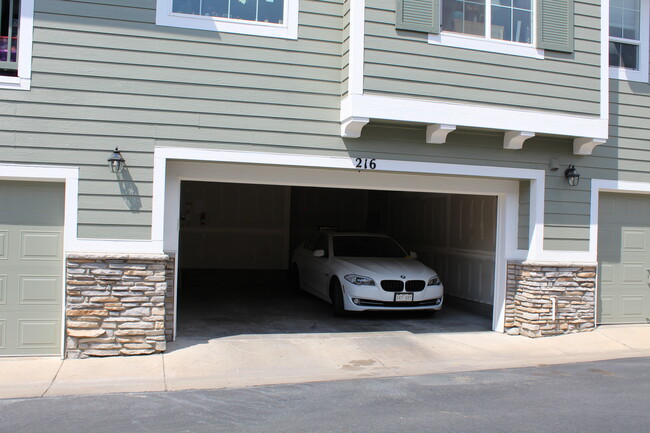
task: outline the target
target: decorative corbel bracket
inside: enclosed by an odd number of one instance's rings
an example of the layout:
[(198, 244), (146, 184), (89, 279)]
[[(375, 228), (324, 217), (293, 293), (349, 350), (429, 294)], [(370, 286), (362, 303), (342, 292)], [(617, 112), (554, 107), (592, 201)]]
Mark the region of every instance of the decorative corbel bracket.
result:
[(595, 147), (605, 143), (607, 139), (588, 138), (584, 137), (574, 139), (573, 144), (573, 153), (577, 155), (591, 155)]
[(426, 133), (426, 142), (432, 144), (442, 144), (446, 142), (446, 138), (448, 134), (456, 129), (456, 125), (442, 124), (431, 124), (427, 126)]
[(348, 138), (359, 138), (362, 130), (365, 125), (369, 122), (369, 118), (359, 117), (349, 117), (341, 122), (341, 137)]
[(504, 135), (504, 140), (503, 145), (504, 149), (513, 150), (518, 150), (522, 149), (525, 140), (535, 136), (535, 133), (531, 132), (517, 131), (506, 131)]

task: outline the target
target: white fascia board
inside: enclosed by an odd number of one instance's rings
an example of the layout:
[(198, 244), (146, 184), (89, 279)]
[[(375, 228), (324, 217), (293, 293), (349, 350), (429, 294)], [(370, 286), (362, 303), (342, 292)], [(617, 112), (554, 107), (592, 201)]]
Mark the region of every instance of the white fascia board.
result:
[(363, 94), (364, 71), (365, 35), (365, 0), (349, 1), (350, 9), (349, 45), (348, 90), (348, 94)]
[(74, 253), (109, 253), (162, 254), (162, 242), (146, 240), (100, 239), (77, 238), (78, 223), (78, 197), (79, 169), (75, 167), (45, 166), (24, 164), (0, 164), (0, 180), (36, 181), (43, 182), (61, 182), (65, 183), (64, 224), (64, 250), (65, 254)]
[(589, 250), (592, 255), (597, 256), (598, 242), (599, 206), (600, 192), (607, 192), (641, 194), (650, 194), (650, 183), (640, 182), (614, 180), (592, 179), (591, 183), (590, 236)]
[(20, 9), (19, 46), (17, 62), (18, 64), (17, 77), (0, 76), (0, 89), (30, 90), (31, 84), (32, 57), (33, 45), (33, 32), (34, 0), (22, 0), (20, 3)]
[[(209, 166), (198, 166), (196, 162), (234, 163), (247, 165), (284, 166), (303, 168), (342, 169), (359, 172), (354, 158), (222, 150), (155, 147), (154, 185), (154, 209), (152, 233), (164, 232), (164, 251), (177, 251), (178, 211), (181, 180), (214, 181), (228, 180), (238, 182), (290, 184), (299, 184), (307, 186), (312, 182), (321, 186), (342, 187), (332, 175), (328, 177), (330, 184), (322, 186), (322, 181), (314, 180), (314, 175), (294, 179), (287, 171), (280, 182), (271, 182), (260, 177), (264, 170), (257, 169), (251, 173), (245, 173), (241, 166), (222, 166), (218, 171)], [(536, 195), (531, 195), (531, 200), (542, 200), (537, 207), (541, 212), (531, 212), (530, 226), (538, 228), (535, 236), (543, 238), (544, 170), (409, 161), (377, 160), (377, 172), (416, 174), (433, 174), (441, 176), (455, 176), (445, 183), (448, 192), (462, 194), (479, 194), (496, 195), (507, 204), (506, 220), (515, 225), (518, 218), (518, 185), (508, 180), (530, 179), (533, 185), (538, 185)], [(517, 250), (517, 230), (506, 230), (504, 234), (505, 250), (504, 256), (508, 259), (524, 259), (529, 251)], [(378, 189), (390, 189), (393, 185), (378, 183), (373, 178), (359, 177), (357, 186)], [(161, 189), (161, 182), (166, 184), (165, 195), (157, 195)], [(541, 246), (541, 241), (533, 244)], [(364, 181), (373, 184), (364, 185)], [(163, 165), (167, 170), (160, 170)]]
[(481, 105), (393, 97), (387, 96), (363, 94), (364, 95), (348, 95), (341, 101), (341, 121), (351, 117), (365, 117), (373, 119), (423, 123), (430, 124), (438, 123), (480, 128), (520, 131), (577, 137), (591, 137), (605, 140), (608, 136), (608, 121), (604, 118), (551, 113), (546, 111), (522, 110)]
[[(609, 75), (610, 71), (609, 64), (609, 10), (610, 0), (601, 0), (601, 36), (600, 75), (600, 117), (608, 123), (609, 117)], [(593, 138), (608, 138), (599, 136)], [(590, 137), (590, 135), (588, 134), (584, 136)]]

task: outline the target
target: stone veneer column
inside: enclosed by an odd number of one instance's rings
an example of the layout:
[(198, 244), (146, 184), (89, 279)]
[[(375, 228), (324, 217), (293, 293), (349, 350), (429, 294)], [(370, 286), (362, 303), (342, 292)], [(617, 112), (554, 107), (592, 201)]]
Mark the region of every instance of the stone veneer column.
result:
[(175, 265), (175, 255), (172, 253), (166, 253), (169, 257), (166, 263), (166, 284), (167, 282), (165, 301), (165, 331), (166, 341), (173, 341), (174, 337), (174, 306), (175, 300), (174, 295)]
[(84, 358), (90, 356), (139, 355), (161, 352), (166, 349), (165, 326), (166, 267), (169, 259), (168, 255), (94, 254), (68, 254), (67, 260), (66, 333), (66, 358)]
[(596, 265), (566, 264), (540, 264), (521, 262), (508, 262), (508, 269), (505, 322), (505, 329), (508, 334), (538, 337), (593, 330), (595, 326), (595, 301)]

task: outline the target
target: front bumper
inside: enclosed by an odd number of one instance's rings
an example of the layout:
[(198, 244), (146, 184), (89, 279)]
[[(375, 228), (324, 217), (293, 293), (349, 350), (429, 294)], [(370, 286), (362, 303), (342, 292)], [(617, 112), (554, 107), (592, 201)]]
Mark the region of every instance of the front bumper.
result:
[(343, 294), (345, 309), (349, 311), (390, 310), (400, 311), (421, 310), (441, 310), (443, 302), (443, 288), (442, 284), (434, 286), (428, 286), (420, 292), (408, 292), (413, 294), (413, 301), (409, 302), (395, 302), (395, 292), (391, 292), (385, 291), (376, 286), (358, 286), (346, 283), (343, 287)]

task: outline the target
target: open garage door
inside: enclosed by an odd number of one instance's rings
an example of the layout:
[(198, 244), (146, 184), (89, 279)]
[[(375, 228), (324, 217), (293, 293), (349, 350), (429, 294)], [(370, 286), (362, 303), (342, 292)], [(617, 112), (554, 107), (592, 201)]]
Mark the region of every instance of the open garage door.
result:
[[(244, 332), (321, 332), (403, 329), (425, 332), (429, 326), (443, 326), (445, 330), (491, 330), (494, 293), (497, 197), (487, 195), (472, 195), (234, 183), (183, 181), (181, 186), (178, 300), (178, 334), (209, 333), (214, 337)], [(369, 323), (363, 314), (343, 322), (331, 322), (330, 306), (319, 299), (289, 291), (287, 278), (292, 251), (322, 226), (335, 227), (345, 231), (380, 232), (392, 236), (408, 251), (417, 251), (420, 261), (438, 271), (445, 286), (445, 313), (432, 319), (399, 314), (396, 319), (411, 321), (397, 323), (395, 317), (373, 318)], [(388, 320), (392, 327), (382, 328)]]

